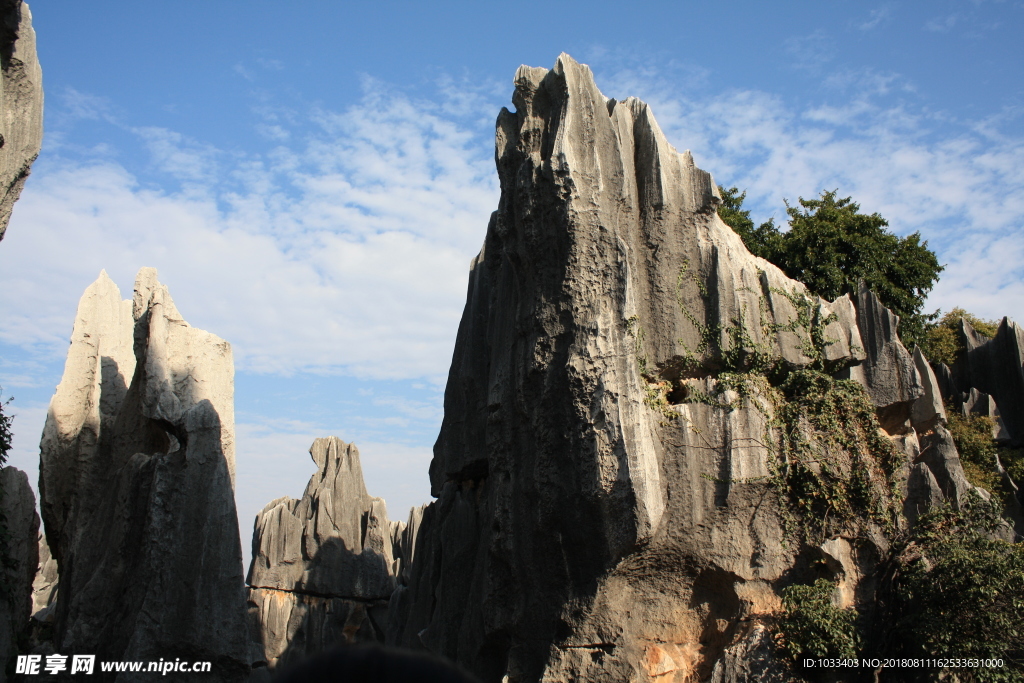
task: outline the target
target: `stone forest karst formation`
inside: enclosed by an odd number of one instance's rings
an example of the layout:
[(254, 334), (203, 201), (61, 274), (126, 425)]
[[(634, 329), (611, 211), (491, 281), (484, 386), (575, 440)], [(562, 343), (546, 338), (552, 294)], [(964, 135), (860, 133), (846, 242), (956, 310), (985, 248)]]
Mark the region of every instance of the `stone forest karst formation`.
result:
[[(208, 681), (265, 681), (292, 662), (342, 643), (374, 643), (444, 656), (485, 682), (634, 681), (799, 681), (806, 675), (790, 664), (775, 633), (786, 587), (829, 579), (833, 606), (873, 614), (887, 559), (900, 535), (930, 510), (991, 496), (967, 481), (947, 424), (946, 406), (994, 415), (1011, 441), (1024, 443), (1024, 330), (1006, 319), (990, 341), (962, 322), (963, 353), (954, 367), (932, 363), (897, 337), (898, 320), (868, 288), (825, 302), (766, 260), (753, 256), (716, 211), (722, 199), (711, 175), (669, 144), (645, 102), (603, 97), (589, 68), (562, 54), (552, 69), (521, 67), (514, 77), (513, 109), (498, 114), (494, 149), (502, 196), (475, 258), (445, 394), (443, 422), (428, 472), (433, 502), (390, 519), (384, 501), (365, 490), (358, 448), (333, 436), (317, 439), (309, 449), (316, 469), (300, 499), (274, 499), (255, 518), (249, 573), (244, 574), (234, 496), (233, 354), (227, 341), (187, 324), (153, 269), (140, 269), (131, 300), (102, 272), (80, 300), (62, 380), (52, 399), (40, 445), (39, 519), (26, 475), (9, 467), (0, 473), (14, 569), (7, 568), (0, 617), (0, 665), (24, 642), (39, 653), (90, 653), (109, 661), (184, 658), (213, 662)], [(41, 95), (28, 8), (14, 1), (3, 3), (3, 226), (39, 148)], [(844, 392), (853, 408), (831, 432), (809, 405), (813, 392)], [(820, 514), (818, 486), (846, 486), (850, 494)], [(1015, 540), (1008, 521), (993, 534)], [(150, 680), (123, 672), (115, 680)]]

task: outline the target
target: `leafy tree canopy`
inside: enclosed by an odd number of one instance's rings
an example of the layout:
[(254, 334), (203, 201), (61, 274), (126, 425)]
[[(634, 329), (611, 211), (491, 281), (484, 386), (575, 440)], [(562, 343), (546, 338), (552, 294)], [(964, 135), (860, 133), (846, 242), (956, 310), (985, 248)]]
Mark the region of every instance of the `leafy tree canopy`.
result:
[(735, 188), (719, 187), (723, 202), (719, 209), (719, 216), (740, 235), (749, 250), (780, 267), (788, 276), (804, 283), (812, 292), (829, 300), (847, 293), (855, 293), (861, 279), (877, 294), (882, 303), (901, 317), (901, 335), (907, 344), (922, 340), (926, 323), (934, 317), (922, 313), (925, 298), (935, 284), (943, 267), (918, 232), (902, 238), (887, 231), (888, 222), (879, 214), (862, 214), (851, 197), (839, 198), (836, 190), (822, 192), (820, 198), (808, 200), (799, 197), (797, 206), (785, 205), (790, 228), (784, 232), (770, 220), (755, 227), (749, 212), (741, 208), (746, 195)]

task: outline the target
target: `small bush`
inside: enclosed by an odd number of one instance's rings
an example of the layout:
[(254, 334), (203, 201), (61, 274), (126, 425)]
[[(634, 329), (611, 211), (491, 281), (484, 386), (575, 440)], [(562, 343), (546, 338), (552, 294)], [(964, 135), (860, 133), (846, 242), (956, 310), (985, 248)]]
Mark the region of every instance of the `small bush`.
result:
[(822, 577), (812, 585), (792, 585), (783, 590), (783, 601), (786, 612), (779, 622), (779, 629), (783, 635), (785, 645), (792, 656), (798, 660), (802, 657), (821, 658), (856, 658), (860, 645), (860, 639), (856, 625), (857, 613), (852, 609), (840, 609), (833, 605), (832, 597), (836, 584)]
[(957, 447), (966, 476), (971, 483), (997, 494), (1001, 489), (999, 476), (995, 469), (996, 445), (992, 437), (994, 421), (987, 416), (973, 415), (965, 417), (952, 410), (948, 412), (948, 428)]

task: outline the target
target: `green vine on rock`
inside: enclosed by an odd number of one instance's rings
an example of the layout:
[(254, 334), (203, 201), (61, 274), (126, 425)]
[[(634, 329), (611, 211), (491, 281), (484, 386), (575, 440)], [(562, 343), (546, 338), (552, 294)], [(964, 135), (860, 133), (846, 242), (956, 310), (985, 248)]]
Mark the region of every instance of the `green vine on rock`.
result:
[[(756, 324), (745, 306), (726, 324), (700, 321), (686, 306), (681, 291), (688, 277), (694, 279), (703, 297), (708, 297), (703, 284), (685, 261), (677, 278), (677, 299), (681, 312), (698, 333), (698, 344), (692, 349), (680, 338), (684, 353), (671, 362), (659, 365), (656, 375), (642, 351), (644, 336), (637, 317), (627, 320), (627, 329), (634, 340), (638, 366), (647, 384), (646, 404), (666, 416), (678, 417), (669, 397), (685, 403), (700, 403), (729, 411), (749, 406), (766, 416), (763, 443), (769, 451), (770, 480), (788, 503), (784, 519), (788, 536), (799, 532), (819, 538), (838, 532), (856, 532), (867, 522), (894, 529), (900, 509), (896, 476), (907, 457), (880, 429), (874, 407), (862, 385), (833, 377), (846, 360), (828, 360), (828, 348), (839, 341), (830, 338), (827, 328), (839, 319), (835, 313), (824, 313), (821, 301), (802, 292), (769, 287), (763, 275)], [(807, 364), (799, 366), (785, 360), (777, 350), (776, 340), (781, 331), (796, 335)], [(785, 323), (771, 320), (766, 299), (771, 292), (786, 298), (796, 314)], [(752, 324), (762, 331), (760, 342), (752, 336)], [(707, 370), (714, 370), (713, 379), (699, 379)]]

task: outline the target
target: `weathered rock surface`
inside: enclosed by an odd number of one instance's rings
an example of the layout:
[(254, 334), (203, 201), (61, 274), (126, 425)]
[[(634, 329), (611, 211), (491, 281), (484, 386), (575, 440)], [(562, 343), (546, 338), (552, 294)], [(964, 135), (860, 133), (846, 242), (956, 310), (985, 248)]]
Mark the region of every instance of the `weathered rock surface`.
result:
[(2, 467), (0, 471), (0, 512), (5, 522), (8, 540), (6, 550), (11, 566), (7, 567), (0, 565), (0, 648), (0, 683), (7, 680), (5, 672), (9, 659), (15, 653), (18, 642), (25, 637), (32, 606), (32, 583), (38, 562), (38, 551), (36, 543), (39, 526), (39, 518), (36, 512), (35, 498), (25, 472), (12, 467)]
[(40, 496), (47, 541), (59, 568), (60, 590), (54, 621), (54, 648), (62, 654), (96, 654), (98, 660), (154, 660), (176, 658), (212, 661), (211, 680), (241, 680), (248, 675), (250, 664), (240, 546), (233, 492), (234, 454), (233, 368), (230, 344), (214, 335), (187, 325), (153, 269), (143, 268), (137, 277), (133, 300), (122, 301), (118, 289), (104, 272), (85, 292), (79, 306), (63, 378), (51, 402), (41, 443)]
[(795, 675), (787, 664), (777, 656), (772, 640), (772, 635), (766, 627), (757, 623), (750, 631), (735, 644), (725, 649), (722, 658), (717, 661), (711, 679), (711, 683), (795, 683), (804, 679)]
[(28, 5), (20, 0), (0, 0), (0, 240), (3, 239), (14, 205), (20, 194), (33, 162), (39, 154), (42, 139), (43, 107), (42, 75), (36, 52), (36, 41)]
[(846, 375), (864, 385), (873, 403), (877, 407), (879, 422), (889, 434), (907, 433), (910, 428), (911, 411), (917, 399), (925, 393), (914, 358), (901, 343), (897, 334), (899, 318), (883, 306), (875, 294), (862, 286), (855, 300), (857, 322), (867, 359), (862, 363), (851, 367)]
[[(958, 376), (961, 391), (968, 392), (973, 389), (991, 396), (998, 407), (999, 417), (1008, 432), (1009, 440), (1013, 445), (1024, 445), (1024, 329), (1004, 317), (994, 338), (989, 340), (978, 334), (965, 319), (961, 321), (960, 338), (966, 350), (964, 357), (953, 373)], [(984, 406), (988, 413), (994, 412), (989, 407)], [(971, 405), (972, 412), (981, 412)]]
[(32, 606), (31, 610), (33, 618), (41, 621), (46, 620), (52, 621), (52, 608), (57, 598), (59, 577), (57, 564), (51, 553), (44, 534), (40, 533), (38, 537), (38, 565), (32, 585)]
[(923, 394), (912, 404), (911, 419), (913, 427), (919, 432), (927, 431), (939, 423), (945, 424), (947, 419), (942, 397), (942, 389), (936, 375), (919, 347), (915, 345), (913, 354), (915, 366), (922, 384)]
[(295, 660), (343, 642), (382, 641), (387, 620), (387, 603), (395, 587), (394, 534), (401, 535), (402, 528), (392, 529), (383, 499), (371, 497), (366, 491), (357, 448), (334, 437), (316, 439), (309, 451), (317, 467), (301, 499), (282, 498), (271, 502), (256, 517), (253, 539), (253, 560), (248, 574), (250, 623), (255, 640), (270, 667)]
[[(445, 417), (429, 471), (435, 501), (422, 512), (411, 570), (392, 599), (389, 643), (424, 648), (456, 660), (487, 681), (600, 681), (743, 680), (736, 652), (759, 651), (770, 661), (775, 645), (752, 626), (781, 607), (778, 590), (810, 556), (825, 560), (826, 550), (783, 544), (784, 526), (765, 437), (773, 406), (755, 395), (729, 408), (676, 397), (717, 391), (717, 373), (756, 355), (779, 357), (799, 368), (815, 361), (809, 330), (819, 324), (829, 342), (818, 362), (832, 368), (863, 362), (862, 377), (881, 407), (897, 406), (909, 430), (910, 407), (923, 392), (912, 357), (895, 340), (895, 320), (869, 292), (824, 303), (763, 259), (753, 257), (717, 214), (718, 197), (713, 179), (667, 143), (645, 103), (608, 100), (596, 89), (590, 70), (562, 54), (552, 70), (521, 68), (515, 77), (515, 114), (503, 110), (497, 121), (496, 158), (503, 193), (480, 254), (471, 265), (470, 283), (445, 397)], [(666, 386), (667, 402), (651, 401)]]

